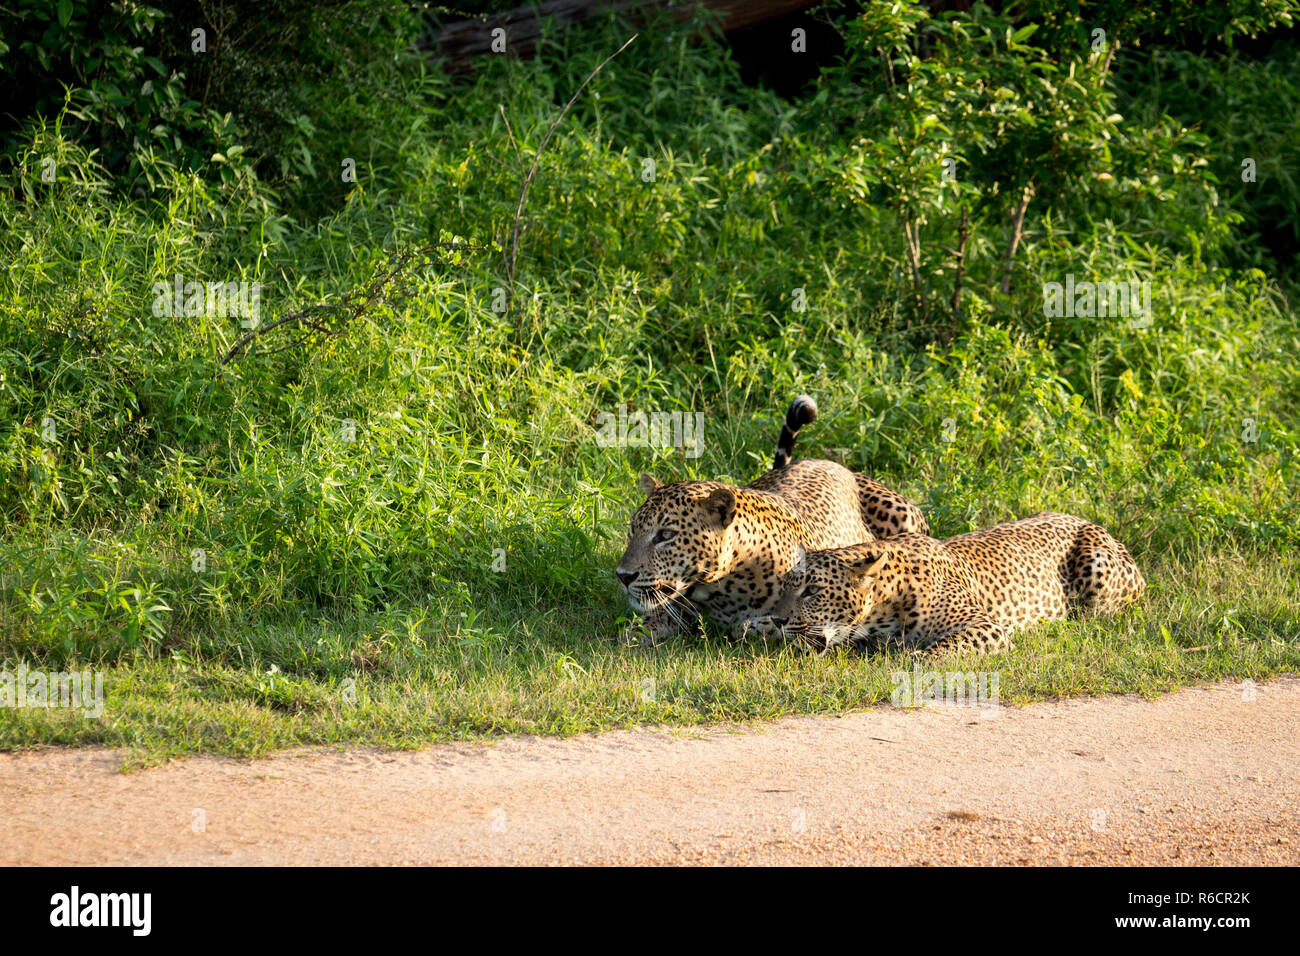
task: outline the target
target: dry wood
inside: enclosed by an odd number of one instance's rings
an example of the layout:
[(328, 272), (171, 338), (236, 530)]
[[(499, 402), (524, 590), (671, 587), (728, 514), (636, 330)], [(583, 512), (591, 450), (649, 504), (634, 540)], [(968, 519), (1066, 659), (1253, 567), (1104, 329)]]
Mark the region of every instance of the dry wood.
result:
[(634, 22), (644, 22), (655, 14), (665, 10), (671, 11), (680, 21), (688, 18), (699, 5), (719, 14), (719, 24), (724, 31), (740, 30), (811, 7), (820, 0), (703, 0), (697, 3), (663, 0), (550, 0), (540, 4), (519, 7), (506, 12), (449, 24), (418, 45), (420, 49), (443, 61), (452, 72), (470, 69), (476, 57), (492, 54), (493, 30), (505, 29), (506, 54), (531, 55), (541, 38), (545, 22), (550, 19), (562, 26), (577, 24), (611, 13), (623, 14)]

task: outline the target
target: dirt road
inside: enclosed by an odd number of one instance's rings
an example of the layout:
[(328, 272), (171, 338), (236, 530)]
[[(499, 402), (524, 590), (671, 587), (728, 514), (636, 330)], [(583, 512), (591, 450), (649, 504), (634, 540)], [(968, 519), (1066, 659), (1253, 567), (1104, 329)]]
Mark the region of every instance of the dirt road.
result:
[(1259, 684), (1253, 695), (1238, 683), (1186, 690), (1155, 701), (1119, 698), (1048, 703), (989, 712), (976, 708), (883, 709), (839, 718), (797, 718), (740, 730), (619, 732), (570, 740), (514, 739), (491, 745), (438, 746), (419, 752), (296, 752), (254, 762), (200, 758), (124, 775), (112, 751), (82, 750), (0, 754), (0, 864), (862, 863), (1300, 864), (1300, 678)]

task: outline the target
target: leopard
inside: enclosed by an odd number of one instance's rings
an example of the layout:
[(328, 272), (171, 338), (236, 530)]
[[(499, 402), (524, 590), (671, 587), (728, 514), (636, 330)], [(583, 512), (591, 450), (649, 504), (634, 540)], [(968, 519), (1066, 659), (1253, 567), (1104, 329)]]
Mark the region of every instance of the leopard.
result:
[(1068, 616), (1112, 615), (1141, 597), (1147, 583), (1129, 551), (1102, 526), (1073, 515), (1045, 512), (941, 540), (910, 531), (884, 540), (797, 554), (785, 577), (769, 625), (821, 654), (850, 642), (859, 649), (899, 646), (930, 655), (967, 651), (985, 655), (1013, 649), (1013, 637), (1041, 620), (1059, 620)]
[(647, 499), (632, 514), (627, 546), (614, 572), (632, 610), (642, 618), (632, 633), (651, 642), (696, 629), (703, 616), (730, 630), (732, 636), (773, 631), (766, 622), (779, 593), (779, 585), (798, 552), (842, 547), (906, 532), (928, 534), (930, 526), (920, 508), (900, 494), (837, 462), (817, 459), (792, 460), (798, 431), (816, 419), (819, 410), (813, 397), (800, 394), (789, 406), (778, 440), (772, 468), (748, 485), (740, 487), (718, 481), (696, 480), (662, 483), (652, 475), (642, 474), (638, 482)]

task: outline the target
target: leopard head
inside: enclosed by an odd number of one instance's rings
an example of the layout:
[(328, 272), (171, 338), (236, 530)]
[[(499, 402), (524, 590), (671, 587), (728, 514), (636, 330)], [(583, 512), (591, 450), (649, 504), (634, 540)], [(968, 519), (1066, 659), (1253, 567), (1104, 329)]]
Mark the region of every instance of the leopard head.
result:
[(694, 585), (716, 581), (728, 573), (736, 557), (728, 532), (737, 515), (736, 489), (718, 482), (696, 481), (663, 485), (652, 476), (643, 474), (639, 484), (648, 498), (632, 516), (628, 545), (615, 571), (633, 609), (644, 614), (687, 594)]
[(780, 595), (772, 616), (772, 623), (784, 632), (820, 651), (851, 640), (855, 626), (868, 619), (876, 605), (875, 582), (890, 559), (890, 552), (871, 543), (838, 549), (811, 552), (797, 556), (794, 564), (782, 579)]

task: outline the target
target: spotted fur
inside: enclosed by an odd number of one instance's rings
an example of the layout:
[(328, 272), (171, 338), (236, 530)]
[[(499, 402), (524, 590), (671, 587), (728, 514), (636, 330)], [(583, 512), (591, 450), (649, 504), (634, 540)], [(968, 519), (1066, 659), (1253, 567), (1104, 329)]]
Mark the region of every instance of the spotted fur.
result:
[[(641, 615), (652, 639), (692, 628), (701, 612), (738, 632), (770, 629), (769, 616), (777, 598), (781, 579), (801, 550), (838, 548), (906, 531), (928, 533), (928, 524), (917, 506), (872, 480), (828, 460), (804, 460), (775, 467), (750, 485), (737, 487), (714, 481), (689, 481), (665, 485), (646, 474), (639, 481), (647, 499), (632, 516), (628, 546), (616, 570), (631, 607)], [(814, 400), (801, 395), (790, 408), (778, 447), (777, 462), (789, 458), (799, 426), (817, 417)]]
[(1059, 620), (1073, 610), (1110, 615), (1141, 596), (1146, 582), (1126, 548), (1103, 528), (1078, 517), (1047, 512), (940, 541), (917, 533), (833, 550), (813, 551), (799, 557), (785, 577), (771, 623), (820, 651), (848, 642), (922, 647), (935, 653), (969, 648), (981, 653), (1010, 649), (1012, 635), (1041, 620)]

